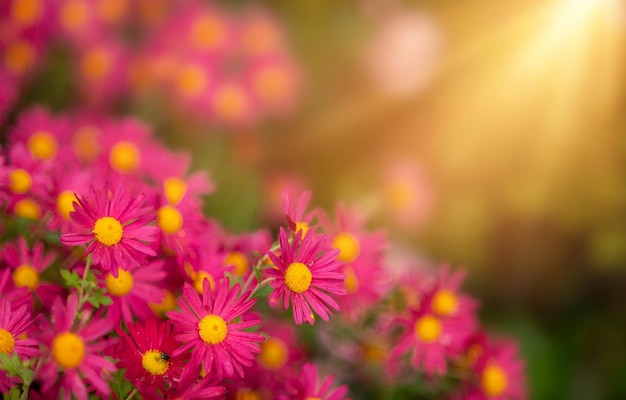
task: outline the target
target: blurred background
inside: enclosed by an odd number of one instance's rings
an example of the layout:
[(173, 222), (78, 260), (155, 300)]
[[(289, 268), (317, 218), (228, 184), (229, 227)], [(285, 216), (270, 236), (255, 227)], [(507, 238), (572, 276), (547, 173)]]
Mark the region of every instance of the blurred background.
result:
[[(84, 61), (78, 70), (88, 80), (77, 82), (71, 54), (86, 54), (101, 41), (78, 40), (70, 47), (52, 45), (46, 51), (49, 63), (25, 75), (28, 83), (16, 109), (41, 101), (56, 111), (70, 109), (86, 84), (107, 98), (85, 98), (93, 108), (112, 107), (118, 115), (140, 115), (172, 147), (193, 151), (195, 168), (209, 168), (219, 190), (209, 197), (206, 211), (237, 232), (277, 223), (278, 192), (287, 181), (313, 190), (313, 203), (331, 211), (338, 200), (359, 205), (372, 215), (371, 227), (386, 227), (397, 251), (410, 251), (436, 263), (445, 261), (468, 270), (467, 291), (481, 300), (481, 318), (490, 329), (518, 337), (527, 365), (532, 399), (626, 399), (626, 100), (626, 2), (619, 0), (430, 0), (412, 1), (388, 0), (330, 1), (318, 0), (224, 1), (220, 2), (133, 0), (140, 16), (124, 23), (124, 43), (144, 44), (126, 49), (125, 72), (109, 81), (96, 82), (112, 62)], [(202, 22), (194, 34), (199, 47), (213, 46), (211, 56), (187, 51), (176, 36), (197, 12), (171, 19), (183, 5), (207, 7), (222, 20)], [(78, 39), (81, 12), (62, 10), (72, 1), (56, 1), (68, 39)], [(21, 54), (7, 45), (10, 33), (3, 32), (6, 64), (19, 70)], [(219, 40), (240, 40), (242, 50), (232, 54), (219, 53)], [(253, 32), (230, 38), (225, 27), (237, 25)], [(124, 1), (102, 0), (117, 10), (125, 10)], [(117, 95), (108, 92), (119, 86)]]

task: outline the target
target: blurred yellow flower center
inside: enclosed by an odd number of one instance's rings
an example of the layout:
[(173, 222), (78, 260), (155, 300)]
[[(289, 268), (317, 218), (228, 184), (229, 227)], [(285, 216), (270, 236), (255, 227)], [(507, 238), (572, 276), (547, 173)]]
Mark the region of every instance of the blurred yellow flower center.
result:
[(173, 205), (177, 205), (181, 201), (185, 194), (187, 190), (187, 185), (185, 181), (179, 178), (175, 177), (172, 177), (165, 179), (163, 184), (165, 195), (169, 204)]
[(357, 293), (359, 288), (359, 281), (352, 267), (346, 266), (344, 269), (345, 278), (344, 283), (344, 287), (347, 293), (352, 294)]
[(40, 4), (39, 0), (14, 0), (12, 4), (11, 11), (11, 15), (13, 20), (18, 23), (24, 25), (29, 25), (33, 24), (36, 20), (38, 16), (39, 12)]
[(13, 336), (11, 333), (4, 329), (0, 329), (0, 353), (8, 354), (12, 352), (14, 348), (15, 341)]
[(120, 222), (116, 219), (112, 217), (102, 217), (97, 220), (94, 225), (93, 231), (95, 235), (96, 240), (102, 244), (108, 246), (112, 246), (117, 244), (121, 241), (123, 234), (123, 228)]
[(288, 267), (285, 273), (284, 280), (287, 287), (294, 292), (301, 293), (305, 291), (309, 288), (312, 281), (312, 275), (310, 270), (307, 266), (302, 263), (298, 262), (292, 262)]
[(236, 118), (244, 114), (247, 106), (247, 100), (242, 90), (234, 86), (225, 86), (218, 90), (213, 100), (216, 113), (220, 116), (227, 119)]
[(271, 101), (282, 100), (286, 96), (288, 88), (287, 84), (288, 82), (284, 71), (276, 67), (268, 67), (270, 68), (265, 68), (260, 71), (255, 78), (254, 84), (257, 91), (263, 99)]
[(27, 71), (33, 63), (34, 57), (34, 51), (31, 44), (24, 40), (17, 40), (7, 45), (4, 56), (7, 69), (12, 73), (17, 75), (21, 75)]
[(269, 337), (266, 341), (261, 344), (261, 351), (259, 355), (259, 363), (265, 368), (269, 370), (277, 370), (284, 366), (288, 359), (288, 348), (282, 340), (274, 337)]
[(436, 292), (432, 300), (431, 306), (434, 312), (435, 313), (441, 316), (449, 316), (453, 314), (457, 311), (458, 307), (458, 301), (456, 297), (453, 292), (445, 289), (441, 289)]
[(37, 270), (31, 266), (26, 264), (22, 264), (14, 271), (13, 276), (13, 280), (16, 287), (26, 287), (31, 291), (36, 289), (39, 285), (39, 274)]
[(32, 185), (32, 179), (30, 174), (26, 170), (19, 168), (17, 168), (10, 173), (9, 176), (10, 183), (9, 187), (13, 193), (18, 194), (23, 194), (27, 192), (31, 189)]
[(308, 397), (304, 400), (321, 400), (321, 398), (317, 397)]
[(102, 133), (96, 126), (82, 126), (74, 134), (71, 141), (73, 150), (77, 157), (83, 161), (92, 161), (101, 153), (101, 147), (97, 137)]
[(261, 396), (255, 391), (247, 388), (240, 388), (242, 389), (238, 389), (235, 395), (235, 400), (261, 400)]
[(57, 152), (57, 142), (54, 136), (50, 133), (46, 131), (37, 131), (28, 139), (27, 145), (33, 157), (45, 160), (49, 160), (55, 157)]
[(14, 213), (20, 217), (34, 220), (38, 220), (41, 216), (41, 208), (38, 203), (31, 199), (26, 198), (20, 200), (15, 204), (14, 209)]
[(160, 208), (157, 212), (157, 222), (162, 231), (168, 234), (173, 234), (179, 231), (183, 224), (183, 220), (182, 216), (179, 211), (175, 208), (168, 205)]
[(132, 172), (139, 166), (140, 158), (140, 153), (137, 147), (133, 143), (126, 141), (121, 141), (113, 145), (109, 154), (109, 161), (112, 168), (119, 172), (126, 173)]
[(214, 290), (215, 286), (215, 281), (211, 274), (205, 271), (201, 270), (193, 275), (193, 287), (198, 293), (202, 295), (204, 291), (203, 284), (204, 279), (208, 279), (211, 290)]
[(296, 222), (295, 234), (296, 233), (299, 231), (302, 231), (302, 237), (306, 236), (307, 232), (308, 232), (309, 228), (308, 224), (305, 222)]
[(81, 0), (72, 0), (64, 3), (60, 12), (60, 19), (64, 28), (70, 31), (75, 31), (83, 28), (87, 20), (89, 11), (85, 2)]
[(495, 365), (488, 365), (483, 371), (481, 377), (481, 387), (483, 391), (487, 396), (492, 397), (497, 397), (502, 395), (506, 390), (508, 386), (508, 379), (507, 375), (504, 370), (499, 367)]
[(127, 11), (127, 0), (100, 0), (98, 6), (98, 11), (99, 15), (105, 22), (112, 23), (120, 21), (125, 15)]
[(82, 339), (76, 334), (69, 332), (65, 332), (55, 336), (52, 342), (52, 355), (56, 362), (61, 366), (67, 369), (76, 368), (81, 364), (85, 354), (85, 345)]
[(106, 286), (109, 292), (113, 295), (118, 297), (122, 297), (128, 294), (132, 289), (134, 285), (134, 279), (131, 273), (121, 268), (118, 268), (118, 277), (116, 278), (110, 273), (108, 273), (105, 280)]
[(228, 253), (224, 260), (224, 266), (234, 266), (233, 273), (237, 276), (245, 276), (249, 271), (249, 264), (248, 260), (245, 255), (241, 252), (237, 251), (233, 251)]
[(227, 326), (225, 322), (220, 316), (214, 315), (207, 315), (200, 321), (198, 326), (199, 330), (199, 334), (201, 338), (205, 343), (214, 345), (223, 342), (227, 336), (228, 330)]
[(73, 212), (75, 210), (74, 206), (74, 202), (77, 201), (75, 194), (69, 190), (63, 190), (57, 197), (56, 206), (57, 204), (57, 210), (59, 214), (64, 218), (68, 220), (70, 219), (70, 212)]
[(338, 257), (339, 260), (347, 263), (351, 262), (356, 259), (360, 252), (360, 245), (358, 241), (355, 236), (350, 233), (346, 232), (341, 232), (335, 236), (333, 243), (333, 247), (340, 250), (340, 253)]
[(211, 49), (220, 44), (223, 36), (223, 31), (221, 23), (217, 17), (209, 16), (201, 16), (194, 24), (192, 30), (192, 35), (194, 42), (198, 47), (206, 50)]
[(163, 300), (159, 303), (150, 303), (151, 308), (155, 314), (162, 317), (167, 312), (175, 309), (177, 304), (176, 298), (172, 292), (166, 289), (165, 288)]
[(244, 45), (247, 50), (252, 53), (265, 53), (278, 45), (278, 34), (274, 28), (269, 22), (264, 21), (260, 21), (254, 23), (248, 27), (244, 33)]
[(378, 364), (382, 362), (385, 358), (387, 354), (387, 350), (386, 346), (381, 343), (372, 342), (368, 343), (364, 343), (362, 346), (362, 350), (363, 356), (367, 362), (374, 364)]
[(436, 341), (441, 336), (442, 330), (442, 326), (440, 321), (435, 317), (431, 315), (426, 315), (417, 320), (414, 329), (417, 339), (425, 343), (431, 343)]
[(144, 369), (148, 372), (153, 375), (164, 375), (167, 371), (169, 367), (169, 361), (162, 359), (161, 355), (164, 354), (158, 350), (147, 350), (142, 357), (142, 365)]
[(185, 65), (180, 68), (176, 77), (176, 85), (180, 94), (189, 97), (195, 97), (203, 92), (207, 84), (207, 77), (204, 69), (196, 65)]
[(83, 75), (88, 81), (98, 81), (105, 77), (109, 72), (111, 68), (112, 60), (110, 53), (106, 50), (101, 48), (96, 48), (88, 51), (82, 60), (81, 67)]
[(388, 189), (387, 196), (389, 202), (391, 206), (400, 209), (406, 208), (410, 205), (414, 198), (414, 192), (409, 182), (402, 181), (398, 180), (398, 181), (392, 183)]

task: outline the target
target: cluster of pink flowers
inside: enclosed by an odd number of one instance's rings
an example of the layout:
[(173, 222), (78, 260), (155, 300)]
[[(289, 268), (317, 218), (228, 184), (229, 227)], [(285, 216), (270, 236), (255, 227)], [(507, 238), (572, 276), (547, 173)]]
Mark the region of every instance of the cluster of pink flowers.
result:
[(87, 105), (100, 109), (129, 100), (128, 92), (138, 102), (149, 102), (158, 96), (184, 115), (231, 126), (247, 125), (267, 116), (280, 116), (292, 110), (298, 96), (301, 80), (298, 66), (292, 56), (279, 23), (267, 12), (258, 7), (234, 12), (197, 0), (182, 1), (166, 0), (6, 0), (0, 6), (0, 103), (17, 85), (24, 84), (45, 65), (44, 61), (49, 53), (66, 52), (69, 56), (77, 93)]
[[(332, 365), (349, 365), (352, 371), (374, 363), (389, 383), (463, 375), (449, 396), (496, 399), (524, 399), (524, 369), (513, 343), (490, 338), (477, 326), (476, 301), (459, 291), (464, 272), (452, 272), (446, 267), (417, 275), (413, 268), (401, 273), (387, 258), (387, 240), (383, 231), (366, 229), (367, 218), (355, 208), (339, 204), (332, 217), (320, 209), (309, 209), (310, 192), (299, 192), (288, 186), (282, 193), (284, 223), (274, 241), (269, 230), (235, 234), (226, 231), (218, 221), (203, 214), (203, 197), (215, 189), (206, 171), (190, 172), (188, 154), (169, 151), (153, 137), (149, 128), (135, 119), (112, 120), (87, 114), (55, 115), (40, 107), (22, 111), (14, 125), (7, 128), (8, 144), (2, 153), (0, 168), (0, 212), (2, 236), (0, 248), (0, 355), (0, 391), (30, 392), (31, 397), (85, 399), (90, 395), (123, 397), (137, 391), (143, 398), (200, 399), (219, 398), (344, 399), (349, 386), (334, 384), (336, 375), (350, 381), (347, 370), (332, 370)], [(309, 325), (319, 333), (320, 345), (312, 347), (303, 335)], [(330, 355), (324, 358), (318, 349), (328, 345)]]

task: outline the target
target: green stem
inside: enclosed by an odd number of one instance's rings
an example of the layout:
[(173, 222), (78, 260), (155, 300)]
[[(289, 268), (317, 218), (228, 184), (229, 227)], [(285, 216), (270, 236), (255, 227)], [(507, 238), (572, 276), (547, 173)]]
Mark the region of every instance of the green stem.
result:
[(26, 380), (23, 381), (23, 384), (22, 393), (20, 397), (20, 400), (27, 400), (29, 396), (29, 390), (30, 386), (33, 382), (42, 364), (42, 359), (38, 358), (36, 362), (36, 365), (32, 375)]
[(126, 400), (130, 400), (134, 397), (137, 392), (137, 389), (133, 389), (129, 394), (126, 399)]
[(273, 278), (268, 278), (259, 283), (250, 293), (249, 298), (253, 298), (256, 293), (262, 288), (268, 285), (268, 284), (276, 279), (276, 278), (271, 277)]

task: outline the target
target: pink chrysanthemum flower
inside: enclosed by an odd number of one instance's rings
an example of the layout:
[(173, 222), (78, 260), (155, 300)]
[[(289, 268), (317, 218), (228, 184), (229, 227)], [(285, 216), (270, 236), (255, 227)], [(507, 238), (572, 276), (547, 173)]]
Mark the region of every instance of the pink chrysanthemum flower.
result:
[(48, 191), (50, 183), (46, 173), (45, 167), (40, 160), (34, 159), (26, 147), (23, 143), (17, 143), (12, 145), (9, 151), (9, 159), (8, 172), (2, 181), (0, 181), (0, 189), (13, 196), (13, 200), (17, 200), (24, 195), (33, 195), (39, 198), (45, 197)]
[(298, 347), (296, 339), (296, 331), (293, 324), (275, 320), (264, 321), (264, 331), (268, 335), (265, 341), (261, 345), (261, 351), (257, 357), (257, 362), (260, 368), (269, 371), (277, 372), (287, 365), (291, 365), (300, 361), (304, 355), (303, 350)]
[(135, 319), (144, 320), (154, 316), (153, 310), (149, 307), (149, 303), (158, 303), (162, 301), (165, 292), (159, 287), (166, 274), (163, 268), (164, 260), (158, 260), (145, 265), (126, 268), (118, 267), (116, 277), (110, 272), (101, 278), (101, 284), (112, 298), (113, 303), (107, 307), (107, 318), (111, 319), (117, 326), (122, 319), (127, 325), (132, 323)]
[(270, 304), (278, 304), (282, 298), (283, 308), (287, 309), (290, 303), (292, 304), (294, 319), (297, 325), (307, 322), (313, 325), (315, 320), (312, 309), (324, 320), (328, 320), (331, 313), (331, 308), (338, 310), (339, 306), (329, 294), (345, 295), (344, 276), (340, 271), (342, 264), (337, 259), (339, 251), (329, 246), (327, 239), (324, 235), (317, 235), (310, 232), (303, 238), (302, 231), (298, 231), (292, 243), (289, 242), (289, 236), (281, 226), (279, 234), (280, 253), (267, 253), (276, 268), (270, 268), (266, 270), (267, 275), (275, 279), (270, 283), (274, 290), (269, 298)]
[(32, 297), (26, 287), (15, 287), (14, 282), (13, 284), (11, 269), (0, 269), (0, 299), (6, 299), (12, 302), (14, 308), (24, 305), (28, 305), (28, 309), (32, 309)]
[(266, 230), (259, 230), (249, 233), (244, 233), (240, 235), (226, 236), (224, 239), (224, 254), (223, 264), (225, 268), (232, 267), (232, 272), (235, 276), (245, 278), (253, 271), (251, 265), (255, 264), (259, 261), (259, 257), (264, 254), (270, 249), (272, 240), (270, 232)]
[(143, 323), (128, 324), (128, 333), (118, 329), (121, 340), (118, 354), (120, 359), (118, 366), (126, 369), (125, 375), (139, 390), (140, 394), (144, 397), (152, 395), (164, 395), (180, 377), (182, 371), (186, 364), (186, 354), (173, 356), (174, 351), (181, 345), (175, 340), (171, 323), (149, 319)]
[(204, 370), (207, 374), (214, 373), (219, 379), (223, 376), (232, 377), (238, 375), (243, 376), (242, 366), (250, 366), (255, 358), (254, 354), (260, 352), (259, 343), (264, 340), (262, 335), (244, 330), (259, 324), (260, 320), (253, 318), (240, 320), (241, 315), (252, 307), (256, 300), (248, 298), (248, 293), (240, 294), (240, 288), (239, 283), (229, 290), (229, 280), (221, 280), (213, 292), (209, 282), (206, 278), (203, 282), (203, 293), (201, 299), (195, 290), (186, 282), (183, 288), (183, 295), (177, 299), (182, 312), (168, 312), (167, 316), (172, 320), (178, 334), (176, 338), (184, 344), (174, 355), (193, 349), (190, 363), (194, 365), (202, 363)]
[(83, 96), (89, 101), (98, 105), (106, 104), (121, 94), (126, 90), (127, 84), (125, 73), (127, 67), (128, 59), (127, 51), (123, 48), (122, 44), (109, 39), (98, 38), (80, 49), (80, 52), (76, 58), (77, 63), (76, 70), (80, 82), (80, 86)]
[(320, 376), (316, 365), (312, 363), (307, 363), (303, 365), (301, 373), (298, 379), (294, 379), (288, 385), (290, 393), (290, 397), (281, 397), (284, 399), (288, 398), (294, 400), (306, 400), (310, 399), (329, 400), (347, 400), (348, 389), (344, 384), (333, 389), (334, 375), (329, 375), (324, 379)]
[(468, 325), (472, 326), (476, 325), (475, 314), (478, 305), (477, 301), (468, 296), (461, 293), (459, 289), (464, 279), (466, 274), (465, 270), (461, 270), (451, 273), (450, 269), (448, 265), (442, 265), (435, 282), (426, 293), (423, 300), (424, 306), (429, 307), (433, 314), (442, 318), (456, 318), (464, 320)]
[(124, 266), (128, 268), (145, 263), (146, 257), (156, 255), (155, 251), (145, 243), (154, 240), (154, 234), (158, 231), (157, 227), (147, 225), (151, 220), (150, 208), (142, 208), (144, 195), (133, 196), (122, 188), (113, 191), (109, 197), (109, 186), (105, 185), (103, 189), (98, 192), (91, 186), (89, 196), (78, 196), (75, 211), (70, 213), (72, 220), (85, 229), (87, 233), (68, 233), (61, 236), (61, 240), (65, 245), (74, 246), (88, 244), (85, 255), (92, 255), (94, 264), (99, 266), (103, 272), (111, 272), (114, 277), (118, 277), (118, 266)]
[(299, 195), (296, 194), (295, 190), (291, 185), (282, 190), (281, 197), (283, 207), (283, 211), (290, 229), (295, 233), (301, 230), (305, 236), (311, 226), (311, 222), (316, 212), (312, 211), (305, 213), (309, 201), (311, 197), (311, 191), (306, 191)]
[(22, 305), (18, 307), (7, 298), (0, 298), (0, 353), (10, 355), (15, 353), (22, 358), (29, 358), (39, 355), (38, 343), (36, 340), (29, 338), (33, 328), (34, 319), (28, 310), (27, 305)]
[(51, 161), (55, 160), (59, 152), (69, 139), (69, 133), (67, 123), (63, 118), (55, 117), (48, 111), (40, 107), (36, 107), (20, 113), (17, 124), (10, 133), (12, 139), (17, 142), (23, 142), (26, 146), (33, 158), (45, 161)]
[(201, 369), (200, 365), (188, 363), (182, 373), (179, 380), (174, 389), (169, 391), (165, 397), (156, 395), (152, 392), (146, 392), (142, 397), (147, 400), (161, 400), (165, 398), (167, 400), (199, 400), (222, 399), (227, 390), (219, 384), (214, 378), (207, 376), (200, 379)]
[(81, 319), (74, 325), (74, 321), (78, 310), (78, 297), (72, 293), (68, 298), (66, 308), (62, 303), (61, 299), (57, 297), (52, 307), (51, 322), (46, 324), (42, 327), (42, 343), (47, 347), (48, 355), (40, 371), (39, 378), (42, 384), (42, 394), (53, 393), (60, 388), (63, 394), (63, 400), (69, 400), (73, 397), (79, 400), (86, 400), (88, 396), (88, 390), (85, 384), (85, 380), (90, 383), (91, 389), (103, 396), (108, 396), (111, 390), (101, 375), (114, 372), (117, 368), (99, 353), (110, 345), (110, 341), (102, 340), (103, 336), (110, 332), (114, 327), (113, 322), (107, 319), (95, 317), (89, 312), (84, 311)]

